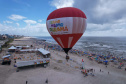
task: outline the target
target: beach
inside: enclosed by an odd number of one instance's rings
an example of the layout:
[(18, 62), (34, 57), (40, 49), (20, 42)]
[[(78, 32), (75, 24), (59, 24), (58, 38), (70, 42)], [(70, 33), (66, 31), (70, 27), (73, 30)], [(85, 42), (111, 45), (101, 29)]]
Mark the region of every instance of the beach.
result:
[[(10, 45), (17, 46), (24, 46), (29, 45), (27, 46), (33, 45), (33, 49), (40, 48), (45, 48), (45, 49), (50, 51), (51, 55), (51, 57), (50, 62), (46, 68), (42, 67), (36, 67), (34, 68), (32, 67), (20, 70), (19, 72), (16, 72), (17, 67), (14, 67), (14, 60), (12, 59), (11, 65), (0, 65), (0, 84), (26, 84), (26, 81), (28, 81), (28, 83), (27, 84), (45, 84), (46, 79), (48, 79), (48, 84), (125, 84), (126, 80), (126, 72), (124, 69), (126, 66), (121, 69), (118, 69), (117, 66), (110, 62), (108, 66), (102, 64), (98, 64), (95, 60), (89, 60), (88, 55), (84, 55), (82, 56), (77, 54), (71, 53), (69, 53), (70, 59), (67, 63), (66, 58), (65, 60), (66, 55), (63, 51), (59, 51), (52, 49), (48, 48), (47, 45), (49, 43), (43, 42), (45, 43), (41, 43), (42, 41), (29, 37), (22, 37), (24, 38), (14, 40)], [(85, 68), (88, 69), (93, 69), (93, 72), (94, 76), (93, 76), (89, 74), (88, 76), (84, 77), (84, 74), (82, 73), (80, 68), (82, 63), (82, 59), (83, 59)], [(5, 49), (0, 53), (0, 57), (1, 57), (6, 54), (7, 49)], [(12, 53), (12, 57), (14, 57), (16, 55), (21, 55), (19, 54)], [(60, 64), (59, 60), (63, 61)], [(23, 54), (24, 56), (30, 54)], [(45, 46), (44, 44), (46, 44), (46, 49)], [(39, 44), (40, 42), (41, 44)], [(100, 70), (101, 68), (101, 72)]]

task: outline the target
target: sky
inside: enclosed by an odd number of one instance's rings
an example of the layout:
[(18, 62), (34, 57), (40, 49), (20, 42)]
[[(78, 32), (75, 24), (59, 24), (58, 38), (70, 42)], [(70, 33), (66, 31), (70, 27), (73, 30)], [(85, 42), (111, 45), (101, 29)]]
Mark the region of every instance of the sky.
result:
[(60, 8), (65, 7), (75, 7), (80, 9), (86, 14), (87, 18), (87, 25), (85, 33), (84, 32), (83, 36), (126, 36), (126, 0), (0, 0), (0, 34), (9, 34), (14, 35), (14, 34), (18, 35), (33, 36), (50, 36), (50, 35), (47, 30), (46, 25), (46, 20), (49, 14), (53, 11)]

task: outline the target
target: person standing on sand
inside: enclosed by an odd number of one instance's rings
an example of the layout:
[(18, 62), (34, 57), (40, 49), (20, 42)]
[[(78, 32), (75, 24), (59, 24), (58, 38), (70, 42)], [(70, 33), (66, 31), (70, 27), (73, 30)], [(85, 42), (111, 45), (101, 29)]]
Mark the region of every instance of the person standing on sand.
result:
[(69, 59), (69, 56), (67, 54), (66, 57), (67, 63)]
[(101, 73), (101, 68), (100, 71)]
[(27, 81), (26, 81), (26, 84), (29, 82)]
[(48, 79), (46, 79), (45, 83), (49, 84), (48, 83)]

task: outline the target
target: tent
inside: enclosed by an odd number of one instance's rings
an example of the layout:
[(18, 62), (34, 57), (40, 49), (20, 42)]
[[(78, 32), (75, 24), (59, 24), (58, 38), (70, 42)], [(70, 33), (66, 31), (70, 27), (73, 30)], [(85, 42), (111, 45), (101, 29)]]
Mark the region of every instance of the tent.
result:
[(98, 63), (102, 63), (104, 61), (100, 59), (99, 58)]
[(98, 58), (96, 56), (95, 60), (98, 61)]
[(15, 52), (16, 48), (17, 47), (11, 46), (9, 49), (8, 47), (9, 51), (10, 52)]
[(49, 45), (48, 48), (53, 48), (53, 46)]
[(107, 65), (108, 64), (108, 60), (103, 61), (104, 64)]
[(9, 48), (7, 49), (16, 49), (16, 47), (12, 46)]
[(38, 49), (38, 51), (44, 56), (50, 57), (50, 52), (46, 50), (45, 50), (42, 48)]
[(95, 56), (97, 54), (92, 54), (92, 56)]
[(29, 49), (31, 47), (27, 45), (28, 46), (22, 46), (22, 49)]
[(22, 46), (16, 46), (17, 49), (22, 49)]
[(126, 58), (122, 59), (125, 61), (126, 61)]
[(118, 61), (116, 60), (114, 60), (114, 64), (117, 65), (118, 63)]
[(4, 59), (5, 58), (9, 58), (10, 56), (11, 55), (7, 55), (2, 57)]
[(19, 51), (22, 52), (30, 52), (34, 51), (34, 52), (38, 50), (36, 49), (23, 49)]

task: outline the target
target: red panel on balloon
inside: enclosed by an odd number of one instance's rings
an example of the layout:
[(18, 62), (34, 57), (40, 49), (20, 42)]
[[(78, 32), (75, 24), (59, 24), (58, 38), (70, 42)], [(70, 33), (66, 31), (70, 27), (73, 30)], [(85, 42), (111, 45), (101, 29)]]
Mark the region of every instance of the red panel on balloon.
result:
[(56, 10), (51, 13), (50, 14), (47, 19), (47, 20), (52, 19), (64, 17), (79, 17), (86, 18), (86, 15), (79, 9), (72, 7), (64, 7), (66, 8), (61, 8)]
[(52, 36), (59, 45), (63, 48), (72, 48), (75, 44), (80, 38), (83, 34), (81, 33), (79, 34), (71, 34), (57, 35), (52, 35)]

